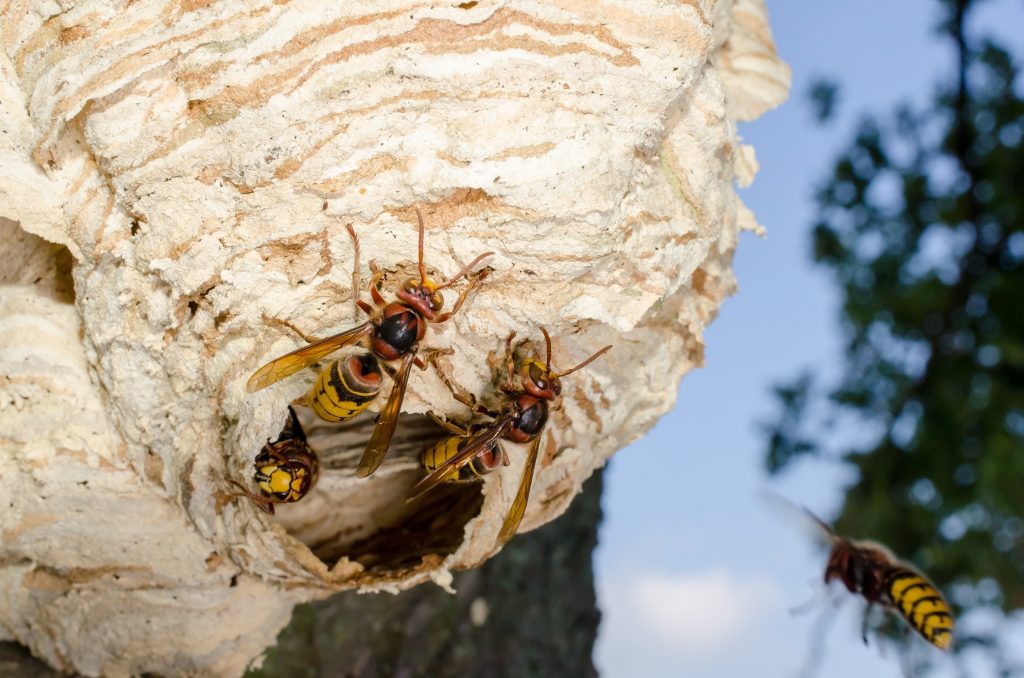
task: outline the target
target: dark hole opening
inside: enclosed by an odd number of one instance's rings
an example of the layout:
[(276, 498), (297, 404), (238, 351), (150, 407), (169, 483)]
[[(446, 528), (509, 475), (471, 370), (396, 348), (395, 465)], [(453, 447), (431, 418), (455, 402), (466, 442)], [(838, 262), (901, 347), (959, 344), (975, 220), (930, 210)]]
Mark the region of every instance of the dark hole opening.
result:
[(0, 284), (31, 286), (44, 295), (62, 303), (73, 303), (75, 298), (72, 273), (73, 257), (67, 247), (55, 244), (22, 230), (18, 222), (0, 217), (0, 257), (9, 264), (0, 268)]
[(403, 570), (416, 566), (429, 556), (445, 556), (455, 551), (463, 541), (465, 525), (480, 512), (483, 501), (480, 483), (455, 483), (442, 485), (416, 501), (406, 504), (406, 493), (425, 473), (418, 460), (423, 449), (448, 435), (423, 414), (401, 414), (388, 454), (380, 468), (369, 478), (357, 479), (354, 472), (375, 424), (373, 413), (358, 415), (354, 421), (335, 424), (321, 421), (308, 409), (296, 408), (310, 444), (319, 454), (321, 465), (319, 485), (298, 504), (278, 507), (279, 519), (289, 532), (308, 545), (316, 556), (331, 566), (345, 556), (375, 573)]

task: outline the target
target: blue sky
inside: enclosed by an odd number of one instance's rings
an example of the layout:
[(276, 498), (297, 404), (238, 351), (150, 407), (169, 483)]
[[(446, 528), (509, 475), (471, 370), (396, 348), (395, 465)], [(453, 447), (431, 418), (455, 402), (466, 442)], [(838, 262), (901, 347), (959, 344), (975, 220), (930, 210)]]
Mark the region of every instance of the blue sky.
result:
[[(599, 598), (604, 614), (596, 651), (597, 666), (606, 677), (768, 678), (798, 676), (828, 603), (823, 601), (805, 615), (793, 616), (787, 610), (811, 599), (824, 566), (824, 556), (814, 545), (813, 534), (767, 506), (757, 492), (772, 489), (830, 518), (839, 506), (843, 485), (852, 478), (831, 463), (805, 462), (773, 481), (763, 473), (764, 440), (756, 426), (775, 412), (770, 388), (806, 367), (828, 374), (839, 356), (838, 295), (825, 272), (811, 267), (808, 231), (814, 211), (813, 195), (863, 112), (886, 112), (898, 101), (926, 102), (940, 77), (951, 72), (953, 50), (934, 35), (938, 4), (933, 0), (860, 0), (856, 2), (768, 0), (771, 24), (781, 55), (794, 69), (791, 101), (757, 121), (740, 127), (742, 138), (755, 146), (762, 171), (741, 197), (769, 230), (765, 239), (745, 235), (734, 260), (740, 291), (726, 302), (706, 335), (706, 366), (684, 377), (676, 407), (642, 440), (618, 454), (610, 464), (604, 500), (605, 517), (596, 558)], [(847, 599), (825, 635), (825, 653), (815, 675), (830, 678), (901, 677), (898, 658), (859, 641), (859, 604)], [(1017, 45), (1024, 25), (1024, 1), (989, 0), (974, 25)], [(841, 84), (838, 116), (825, 128), (814, 123), (805, 96), (811, 81), (825, 75)], [(941, 676), (953, 675), (953, 666), (937, 653)]]

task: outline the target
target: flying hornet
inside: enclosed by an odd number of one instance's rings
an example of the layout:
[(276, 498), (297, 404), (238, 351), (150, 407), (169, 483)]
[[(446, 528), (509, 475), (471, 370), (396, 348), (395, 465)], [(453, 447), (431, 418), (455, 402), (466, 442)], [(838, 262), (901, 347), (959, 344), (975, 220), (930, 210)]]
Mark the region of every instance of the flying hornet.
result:
[[(357, 470), (357, 477), (367, 477), (378, 468), (387, 453), (397, 422), (412, 366), (424, 369), (440, 351), (433, 351), (423, 362), (415, 355), (429, 323), (444, 323), (458, 311), (475, 285), (486, 276), (487, 270), (471, 276), (472, 269), (493, 252), (487, 252), (478, 256), (452, 277), (439, 284), (428, 278), (424, 261), (424, 224), (421, 212), (417, 209), (419, 235), (418, 262), (420, 277), (406, 280), (396, 294), (397, 300), (388, 303), (379, 292), (381, 273), (375, 270), (369, 287), (374, 306), (362, 301), (356, 289), (356, 305), (370, 317), (368, 321), (354, 328), (312, 343), (272, 360), (254, 373), (247, 382), (247, 390), (254, 393), (322, 359), (345, 346), (358, 343), (368, 347), (368, 352), (334, 361), (324, 369), (304, 401), (322, 419), (333, 422), (352, 417), (365, 409), (379, 394), (382, 381), (381, 362), (401, 361), (396, 371), (388, 370), (394, 382), (390, 395), (380, 414)], [(440, 292), (466, 276), (470, 283), (459, 295), (452, 311), (441, 313), (445, 301)], [(350, 229), (358, 252), (358, 242)]]
[[(611, 346), (604, 347), (576, 366), (563, 372), (553, 373), (551, 365), (551, 340), (547, 330), (540, 328), (545, 338), (546, 362), (533, 358), (528, 360), (521, 366), (520, 383), (516, 388), (514, 369), (515, 361), (511, 346), (515, 333), (511, 333), (506, 340), (506, 383), (500, 388), (507, 399), (499, 411), (493, 411), (454, 391), (453, 395), (476, 413), (490, 416), (493, 420), (474, 433), (464, 430), (456, 435), (454, 440), (442, 441), (447, 447), (441, 455), (446, 460), (439, 465), (435, 465), (437, 454), (425, 465), (430, 473), (410, 490), (407, 501), (412, 501), (441, 483), (464, 476), (464, 467), (495, 470), (498, 456), (495, 445), (503, 438), (517, 444), (530, 443), (520, 483), (514, 500), (499, 532), (498, 545), (505, 545), (515, 534), (526, 511), (543, 430), (548, 418), (549, 406), (561, 393), (561, 378), (586, 366), (609, 350)], [(458, 448), (449, 457), (449, 445)]]
[(951, 646), (954, 623), (951, 608), (935, 585), (912, 567), (898, 560), (889, 549), (875, 542), (850, 540), (837, 535), (828, 524), (804, 507), (799, 508), (822, 529), (832, 544), (824, 574), (825, 584), (839, 580), (849, 592), (863, 596), (869, 605), (864, 616), (862, 636), (867, 643), (867, 626), (871, 607), (877, 604), (886, 609), (896, 611), (909, 625), (930, 643), (944, 651)]
[(305, 433), (293, 408), (289, 406), (289, 418), (276, 441), (268, 441), (254, 461), (255, 470), (254, 479), (261, 494), (252, 493), (239, 483), (232, 481), (241, 491), (233, 495), (251, 498), (262, 510), (274, 515), (274, 504), (291, 503), (301, 500), (315, 485), (319, 471), (319, 461), (316, 452), (308, 445)]

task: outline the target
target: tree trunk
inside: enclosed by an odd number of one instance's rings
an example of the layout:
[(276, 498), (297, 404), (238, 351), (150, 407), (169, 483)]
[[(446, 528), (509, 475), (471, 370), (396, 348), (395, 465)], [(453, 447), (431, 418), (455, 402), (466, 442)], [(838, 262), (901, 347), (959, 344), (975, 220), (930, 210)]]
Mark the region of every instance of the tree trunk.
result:
[(263, 668), (248, 675), (252, 678), (339, 676), (358, 678), (430, 676), (443, 677), (596, 676), (592, 655), (600, 614), (596, 605), (592, 558), (601, 516), (602, 470), (585, 482), (582, 493), (562, 516), (542, 528), (516, 538), (499, 554), (479, 568), (457, 573), (454, 580), (455, 596), (433, 586), (415, 588), (399, 595), (342, 593), (327, 600), (296, 608), (292, 621), (268, 652)]

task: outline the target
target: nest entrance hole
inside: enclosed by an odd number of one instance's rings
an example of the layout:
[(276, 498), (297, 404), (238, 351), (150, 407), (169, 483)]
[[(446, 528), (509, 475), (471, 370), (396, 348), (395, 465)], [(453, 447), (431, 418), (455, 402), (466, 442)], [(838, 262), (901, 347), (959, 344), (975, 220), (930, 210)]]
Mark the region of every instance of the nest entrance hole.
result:
[(414, 502), (406, 503), (407, 492), (425, 473), (418, 458), (424, 449), (448, 435), (423, 414), (404, 414), (400, 416), (388, 454), (381, 466), (372, 476), (362, 479), (355, 477), (355, 470), (375, 424), (373, 413), (363, 413), (352, 421), (335, 424), (321, 421), (308, 409), (296, 408), (310, 445), (320, 457), (320, 477), (317, 485), (301, 502), (278, 506), (277, 519), (290, 533), (308, 546), (316, 556), (330, 566), (343, 557), (358, 562), (375, 574), (406, 571), (431, 556), (445, 556), (455, 551), (463, 542), (465, 525), (480, 512), (483, 502), (482, 483), (454, 483), (440, 486)]
[(0, 268), (0, 284), (32, 286), (43, 295), (62, 303), (71, 304), (75, 299), (74, 285), (72, 276), (73, 256), (67, 247), (47, 241), (22, 229), (19, 222), (0, 217), (0, 257), (11, 265)]

